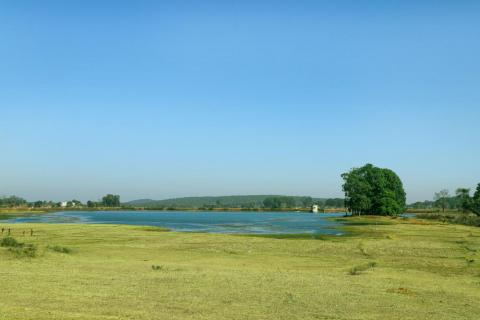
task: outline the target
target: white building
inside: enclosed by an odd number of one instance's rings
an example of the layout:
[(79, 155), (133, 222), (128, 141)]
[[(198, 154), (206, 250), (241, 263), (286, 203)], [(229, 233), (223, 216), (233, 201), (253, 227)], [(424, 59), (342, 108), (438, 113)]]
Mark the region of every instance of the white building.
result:
[(318, 205), (314, 204), (313, 206), (312, 204), (311, 212), (314, 213), (318, 213), (319, 207)]
[(67, 207), (67, 201), (64, 201), (60, 202), (60, 207), (64, 208)]

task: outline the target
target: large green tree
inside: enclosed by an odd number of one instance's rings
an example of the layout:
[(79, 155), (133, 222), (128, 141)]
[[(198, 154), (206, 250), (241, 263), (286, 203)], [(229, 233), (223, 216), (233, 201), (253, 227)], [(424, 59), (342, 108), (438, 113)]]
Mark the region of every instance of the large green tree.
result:
[(395, 215), (403, 213), (405, 209), (406, 195), (401, 181), (397, 174), (389, 169), (375, 167), (371, 163), (359, 168), (354, 168), (348, 172), (341, 175), (344, 181), (343, 188), (345, 195), (345, 204), (348, 210), (355, 214), (391, 215)]

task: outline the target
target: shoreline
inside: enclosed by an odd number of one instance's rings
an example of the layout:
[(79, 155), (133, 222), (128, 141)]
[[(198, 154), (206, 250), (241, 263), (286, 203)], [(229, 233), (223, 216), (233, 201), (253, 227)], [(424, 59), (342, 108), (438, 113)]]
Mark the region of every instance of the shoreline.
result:
[[(41, 208), (37, 209), (33, 208), (0, 208), (0, 216), (5, 215), (11, 215), (11, 216), (27, 214), (42, 214), (58, 212), (79, 211), (91, 212), (92, 211), (160, 211), (173, 212), (177, 211), (196, 212), (286, 212), (311, 213), (311, 209), (301, 208), (286, 208), (272, 209), (260, 208), (256, 209), (244, 208), (215, 208), (211, 209), (201, 208), (156, 208), (134, 207), (106, 207), (88, 208), (82, 207), (76, 208)], [(342, 208), (332, 208), (317, 212), (318, 214), (327, 213), (344, 213), (347, 211)]]

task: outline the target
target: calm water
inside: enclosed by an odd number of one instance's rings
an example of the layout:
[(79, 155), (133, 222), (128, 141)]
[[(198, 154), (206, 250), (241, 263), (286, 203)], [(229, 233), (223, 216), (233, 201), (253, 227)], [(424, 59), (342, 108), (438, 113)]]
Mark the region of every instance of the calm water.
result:
[(117, 211), (107, 212), (103, 211), (81, 212), (70, 211), (15, 218), (4, 221), (12, 223), (75, 223), (98, 224), (119, 224), (153, 226), (165, 227), (175, 231), (191, 232), (236, 233), (281, 234), (334, 234), (339, 235), (343, 234), (338, 228), (343, 223), (327, 219), (329, 217), (342, 217), (342, 213), (321, 214), (286, 212), (187, 212), (177, 211), (173, 212), (157, 211)]

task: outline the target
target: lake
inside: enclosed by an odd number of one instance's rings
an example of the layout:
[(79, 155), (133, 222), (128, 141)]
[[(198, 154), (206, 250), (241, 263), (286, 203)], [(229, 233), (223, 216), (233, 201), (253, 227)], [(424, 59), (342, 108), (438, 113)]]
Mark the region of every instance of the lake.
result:
[(4, 221), (10, 223), (71, 223), (94, 224), (118, 224), (152, 226), (164, 227), (174, 231), (189, 232), (195, 232), (253, 234), (323, 234), (340, 235), (344, 233), (339, 228), (344, 223), (327, 218), (334, 217), (343, 217), (343, 213), (316, 214), (312, 213), (280, 212), (197, 212), (175, 211), (67, 211), (53, 213), (12, 218)]

